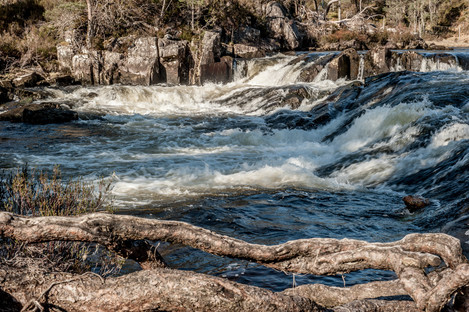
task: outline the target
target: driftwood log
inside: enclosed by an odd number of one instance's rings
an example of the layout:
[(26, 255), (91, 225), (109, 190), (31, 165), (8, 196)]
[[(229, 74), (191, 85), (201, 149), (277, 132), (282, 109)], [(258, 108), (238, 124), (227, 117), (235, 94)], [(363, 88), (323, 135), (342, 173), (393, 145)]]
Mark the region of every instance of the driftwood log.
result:
[[(346, 239), (302, 239), (271, 246), (252, 244), (182, 222), (147, 219), (129, 216), (98, 213), (75, 217), (43, 217), (29, 218), (4, 212), (0, 214), (0, 236), (29, 243), (65, 241), (94, 242), (121, 254), (134, 255), (139, 253), (123, 250), (135, 248), (134, 241), (162, 241), (190, 246), (216, 255), (244, 259), (286, 272), (326, 275), (342, 274), (365, 269), (392, 270), (398, 275), (397, 280), (375, 282), (349, 287), (330, 287), (318, 284), (301, 286), (276, 293), (257, 287), (245, 285), (206, 275), (160, 268), (156, 265), (148, 265), (149, 260), (160, 263), (158, 257), (135, 256), (148, 270), (106, 279), (90, 274), (79, 276), (66, 273), (56, 274), (24, 273), (21, 268), (12, 264), (8, 268), (0, 267), (0, 297), (27, 310), (40, 310), (45, 307), (51, 310), (64, 311), (142, 311), (146, 310), (177, 311), (322, 311), (328, 308), (337, 311), (441, 311), (445, 305), (469, 284), (469, 263), (463, 255), (459, 240), (444, 234), (411, 234), (398, 241), (389, 243), (375, 243)], [(409, 295), (414, 301), (400, 301), (370, 300), (378, 297)]]

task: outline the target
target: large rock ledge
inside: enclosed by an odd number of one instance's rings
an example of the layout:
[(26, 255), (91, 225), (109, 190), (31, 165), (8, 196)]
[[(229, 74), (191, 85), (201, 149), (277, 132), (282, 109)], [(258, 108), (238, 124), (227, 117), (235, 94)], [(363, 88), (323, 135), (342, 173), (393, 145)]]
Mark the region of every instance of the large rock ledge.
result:
[(5, 110), (0, 112), (0, 121), (21, 122), (32, 124), (45, 124), (69, 122), (78, 119), (78, 115), (77, 112), (72, 111), (69, 106), (65, 104), (53, 103), (47, 102), (49, 103), (31, 104), (22, 105), (17, 103), (11, 103), (5, 107), (1, 107)]
[(154, 37), (130, 38), (132, 37), (121, 38), (110, 43), (107, 50), (103, 51), (87, 50), (76, 51), (69, 42), (65, 42), (57, 47), (58, 62), (62, 71), (69, 72), (77, 80), (84, 84), (93, 85), (106, 85), (119, 83), (130, 85), (150, 85), (165, 83), (172, 85), (185, 84), (199, 84), (210, 80), (216, 82), (226, 82), (231, 79), (232, 59), (228, 57), (221, 58), (221, 42), (219, 33), (206, 31), (201, 46), (193, 49), (199, 53), (192, 53), (190, 43), (185, 40), (174, 40), (166, 38), (161, 39)]

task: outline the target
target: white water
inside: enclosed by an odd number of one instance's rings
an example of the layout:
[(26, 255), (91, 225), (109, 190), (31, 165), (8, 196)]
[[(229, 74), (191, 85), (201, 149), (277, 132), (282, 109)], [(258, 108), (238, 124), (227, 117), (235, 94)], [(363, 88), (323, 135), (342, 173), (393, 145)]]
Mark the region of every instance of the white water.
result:
[[(227, 85), (182, 86), (174, 87), (157, 86), (145, 87), (113, 86), (94, 88), (79, 88), (71, 92), (52, 90), (57, 101), (70, 101), (80, 112), (98, 112), (104, 115), (104, 120), (81, 121), (87, 127), (95, 126), (111, 135), (93, 136), (85, 145), (64, 143), (60, 148), (60, 152), (32, 157), (34, 164), (60, 164), (65, 167), (75, 168), (86, 167), (91, 178), (96, 169), (105, 168), (116, 180), (114, 191), (118, 203), (136, 205), (223, 192), (258, 189), (275, 189), (288, 187), (334, 191), (360, 189), (384, 183), (390, 178), (427, 168), (448, 157), (451, 146), (455, 142), (469, 138), (469, 126), (456, 122), (433, 134), (431, 144), (411, 153), (397, 153), (414, 142), (419, 134), (418, 120), (427, 116), (451, 114), (454, 108), (438, 109), (427, 99), (393, 106), (371, 107), (351, 124), (344, 133), (327, 142), (322, 138), (341, 128), (347, 115), (340, 115), (325, 126), (312, 130), (288, 129), (270, 129), (263, 116), (282, 109), (290, 109), (289, 105), (268, 105), (288, 95), (290, 85), (294, 87), (304, 63), (289, 64), (295, 57), (277, 56), (260, 60), (247, 61), (247, 75)], [(319, 74), (315, 82), (301, 85), (313, 98), (302, 101), (299, 109), (307, 111), (316, 105), (322, 92), (326, 94), (346, 82), (342, 80), (337, 82), (324, 80), (325, 75)], [(369, 156), (340, 167), (327, 176), (320, 176), (316, 173), (319, 168), (341, 162), (341, 159), (357, 153), (370, 153)], [(394, 152), (371, 154), (380, 148)]]
[(463, 71), (463, 70), (460, 65), (455, 62), (456, 61), (448, 63), (450, 64), (444, 62), (440, 62), (440, 60), (435, 61), (431, 59), (427, 58), (423, 58), (420, 70), (420, 72), (444, 71), (448, 71), (459, 72)]

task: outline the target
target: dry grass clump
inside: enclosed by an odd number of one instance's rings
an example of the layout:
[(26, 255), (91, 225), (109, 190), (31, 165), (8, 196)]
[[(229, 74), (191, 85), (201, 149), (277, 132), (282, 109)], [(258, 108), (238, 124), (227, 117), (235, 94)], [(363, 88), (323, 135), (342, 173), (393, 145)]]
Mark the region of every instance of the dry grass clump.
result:
[[(95, 185), (80, 178), (73, 180), (64, 181), (58, 166), (54, 167), (51, 175), (26, 167), (8, 172), (4, 171), (0, 175), (0, 210), (27, 216), (70, 216), (101, 211), (111, 211), (111, 198), (110, 194), (112, 181), (102, 179)], [(68, 242), (53, 242), (37, 244), (30, 244), (20, 243), (13, 240), (0, 238), (0, 259), (5, 264), (18, 263), (35, 265), (39, 263), (48, 270), (54, 272), (68, 272), (81, 273), (92, 270), (103, 275), (111, 275), (119, 271), (124, 260), (116, 255), (106, 251), (95, 244)]]

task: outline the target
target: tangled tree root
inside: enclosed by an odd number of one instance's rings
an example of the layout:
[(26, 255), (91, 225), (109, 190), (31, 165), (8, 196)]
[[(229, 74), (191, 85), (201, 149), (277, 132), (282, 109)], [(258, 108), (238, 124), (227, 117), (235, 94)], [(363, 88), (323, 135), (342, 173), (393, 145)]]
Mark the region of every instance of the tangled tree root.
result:
[[(163, 241), (190, 246), (216, 255), (244, 259), (286, 272), (332, 275), (367, 269), (392, 270), (399, 278), (393, 281), (375, 282), (343, 288), (323, 286), (319, 284), (302, 286), (275, 293), (261, 288), (245, 285), (206, 275), (160, 268), (150, 262), (160, 263), (160, 257), (142, 254), (132, 257), (152, 269), (105, 280), (72, 276), (64, 273), (40, 277), (42, 281), (38, 282), (37, 277), (26, 272), (22, 274), (16, 268), (0, 271), (3, 280), (0, 284), (2, 290), (17, 299), (23, 305), (33, 301), (30, 307), (44, 306), (73, 311), (159, 310), (170, 311), (321, 311), (329, 307), (337, 311), (440, 311), (451, 299), (456, 292), (469, 284), (469, 263), (462, 253), (459, 240), (444, 234), (411, 234), (398, 241), (389, 243), (375, 243), (346, 239), (302, 239), (271, 246), (252, 244), (182, 222), (154, 220), (135, 217), (97, 213), (76, 217), (48, 217), (28, 218), (6, 213), (0, 213), (0, 234), (5, 237), (32, 243), (61, 240), (99, 243), (109, 249), (128, 256), (138, 254), (131, 251), (134, 241)], [(408, 294), (414, 301), (389, 301), (368, 299)], [(17, 285), (35, 285), (26, 288)], [(47, 296), (41, 295), (47, 289)]]

